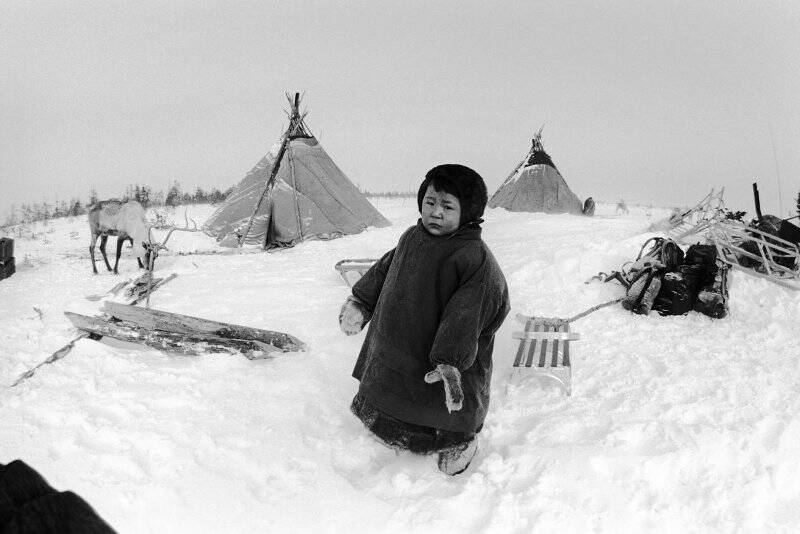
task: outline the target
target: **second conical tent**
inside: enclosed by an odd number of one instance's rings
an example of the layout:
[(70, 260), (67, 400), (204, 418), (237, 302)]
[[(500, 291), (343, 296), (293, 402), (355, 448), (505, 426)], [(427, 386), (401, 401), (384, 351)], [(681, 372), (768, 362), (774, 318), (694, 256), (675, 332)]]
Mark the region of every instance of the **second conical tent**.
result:
[(544, 150), (541, 139), (541, 129), (533, 136), (531, 148), (528, 153), (489, 200), (488, 206), (493, 208), (500, 207), (511, 211), (582, 214), (583, 210), (583, 203), (570, 189), (550, 157)]

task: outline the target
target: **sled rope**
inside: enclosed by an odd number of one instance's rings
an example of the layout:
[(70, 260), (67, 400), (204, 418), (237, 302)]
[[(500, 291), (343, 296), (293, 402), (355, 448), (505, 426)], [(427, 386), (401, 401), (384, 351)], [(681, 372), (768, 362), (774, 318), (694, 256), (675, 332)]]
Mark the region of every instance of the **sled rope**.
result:
[(14, 387), (33, 375), (38, 368), (46, 364), (52, 363), (66, 356), (72, 349), (77, 341), (86, 337), (90, 337), (91, 333), (85, 332), (87, 333), (82, 333), (60, 349), (55, 352), (45, 360), (35, 366), (22, 374), (16, 380), (10, 387)]
[(600, 309), (617, 303), (623, 300), (624, 297), (620, 297), (594, 306), (565, 320), (565, 322), (570, 323), (582, 318)]

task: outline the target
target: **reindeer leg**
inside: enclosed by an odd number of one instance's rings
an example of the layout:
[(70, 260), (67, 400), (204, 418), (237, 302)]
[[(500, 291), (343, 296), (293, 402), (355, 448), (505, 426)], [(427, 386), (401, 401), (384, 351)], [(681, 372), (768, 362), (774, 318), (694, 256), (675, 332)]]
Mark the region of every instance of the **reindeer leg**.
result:
[(107, 258), (106, 249), (105, 251), (108, 235), (102, 235), (100, 239), (100, 247), (99, 247), (105, 263), (108, 271), (112, 270)]
[[(140, 257), (138, 256), (135, 258), (137, 259), (138, 267), (141, 269), (145, 268)], [(134, 242), (133, 237), (130, 236), (126, 239), (130, 240), (132, 248), (134, 246)]]
[(98, 235), (93, 233), (92, 234), (91, 243), (89, 247), (90, 256), (92, 264), (93, 272), (94, 274), (98, 274), (95, 262), (95, 256), (94, 252), (97, 239)]
[(116, 245), (116, 258), (114, 268), (113, 270), (114, 274), (118, 274), (118, 265), (121, 254), (122, 247), (124, 243), (124, 241), (128, 238), (124, 237), (118, 237)]

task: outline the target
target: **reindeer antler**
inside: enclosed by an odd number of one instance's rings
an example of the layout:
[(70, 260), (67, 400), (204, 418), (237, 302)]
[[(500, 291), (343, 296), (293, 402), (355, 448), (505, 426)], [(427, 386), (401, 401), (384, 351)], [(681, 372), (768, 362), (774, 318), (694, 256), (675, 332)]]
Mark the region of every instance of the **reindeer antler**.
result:
[[(150, 242), (151, 254), (156, 254), (161, 250), (167, 250), (166, 244), (173, 232), (178, 231), (196, 232), (200, 231), (195, 220), (191, 218), (192, 227), (189, 226), (189, 218), (185, 209), (184, 214), (185, 224), (182, 228), (174, 225), (150, 225), (148, 228), (148, 238)], [(152, 228), (165, 229), (169, 229), (163, 240), (159, 243), (155, 242), (152, 236)]]

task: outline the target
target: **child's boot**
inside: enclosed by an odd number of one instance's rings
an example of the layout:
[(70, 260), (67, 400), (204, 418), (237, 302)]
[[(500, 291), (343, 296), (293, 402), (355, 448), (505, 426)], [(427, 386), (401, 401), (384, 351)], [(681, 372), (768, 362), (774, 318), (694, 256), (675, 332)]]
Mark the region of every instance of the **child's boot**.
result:
[(461, 473), (467, 469), (477, 450), (477, 439), (471, 439), (473, 440), (439, 451), (438, 466), (441, 471), (449, 475), (456, 475)]

